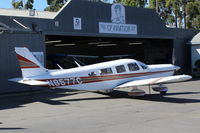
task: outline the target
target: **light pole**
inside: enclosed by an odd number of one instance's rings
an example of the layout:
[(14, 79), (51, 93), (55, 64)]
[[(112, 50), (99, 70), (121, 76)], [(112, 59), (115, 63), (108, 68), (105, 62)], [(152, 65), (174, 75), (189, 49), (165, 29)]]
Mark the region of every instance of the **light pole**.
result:
[(189, 0), (183, 0), (183, 13), (184, 23), (184, 27), (185, 29), (187, 25), (186, 22), (187, 24), (186, 17), (186, 5), (188, 1)]
[(156, 11), (158, 14), (158, 0), (156, 0)]

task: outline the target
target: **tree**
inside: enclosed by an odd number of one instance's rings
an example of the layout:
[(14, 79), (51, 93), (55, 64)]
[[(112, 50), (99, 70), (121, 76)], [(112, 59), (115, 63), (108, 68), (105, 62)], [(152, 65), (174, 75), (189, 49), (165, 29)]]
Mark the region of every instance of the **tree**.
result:
[(23, 1), (21, 0), (12, 0), (12, 4), (13, 8), (18, 9), (22, 9), (23, 7)]
[(22, 9), (23, 8), (28, 9), (32, 9), (33, 7), (34, 0), (27, 0), (25, 4), (24, 5), (23, 0), (12, 0), (12, 4), (13, 8), (18, 9)]
[(27, 0), (26, 4), (25, 5), (25, 9), (33, 9), (33, 6), (34, 0)]
[(188, 4), (186, 6), (186, 17), (187, 19), (186, 18), (187, 24), (187, 28), (195, 28), (199, 29), (200, 27), (200, 1), (195, 1), (193, 2), (188, 2)]
[[(181, 0), (166, 0), (166, 8), (170, 11), (170, 15), (171, 14), (175, 17), (174, 21), (175, 19), (175, 26), (178, 27), (182, 27), (183, 11), (182, 13), (181, 9), (183, 6), (183, 1)], [(179, 26), (178, 24), (179, 21)]]
[(117, 3), (119, 3), (129, 6), (140, 7), (144, 8), (147, 3), (147, 0), (116, 0)]
[[(158, 10), (157, 11), (161, 18), (162, 19), (163, 19), (166, 24), (173, 25), (175, 24), (176, 27), (182, 28), (183, 26), (189, 28), (198, 28), (200, 24), (199, 20), (200, 8), (200, 0), (149, 0), (149, 7), (153, 9), (157, 9), (155, 8), (158, 7)], [(156, 5), (156, 1), (157, 1), (157, 7)]]
[(198, 15), (194, 18), (193, 22), (192, 26), (194, 27), (192, 28), (199, 29), (200, 29), (200, 15)]
[[(154, 9), (158, 8), (157, 11), (160, 16), (164, 21), (167, 25), (174, 25), (174, 23), (176, 27), (182, 27), (183, 25), (182, 21), (184, 17), (183, 7), (184, 3), (185, 0), (150, 0), (149, 7)], [(156, 5), (157, 3), (157, 7)]]
[(68, 1), (66, 0), (47, 0), (47, 3), (49, 6), (45, 8), (45, 11), (49, 11), (56, 12), (59, 10), (61, 10), (59, 9), (63, 7), (62, 6)]
[(166, 7), (166, 0), (149, 0), (149, 8), (155, 9), (163, 21), (168, 25), (173, 25), (175, 21), (174, 16), (171, 14), (171, 10), (170, 9)]

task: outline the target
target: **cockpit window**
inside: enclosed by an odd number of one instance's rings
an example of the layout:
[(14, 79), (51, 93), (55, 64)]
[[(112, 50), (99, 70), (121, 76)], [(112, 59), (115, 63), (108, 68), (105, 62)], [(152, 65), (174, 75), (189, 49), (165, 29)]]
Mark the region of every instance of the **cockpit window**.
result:
[(147, 69), (149, 67), (147, 65), (141, 62), (139, 62), (139, 63), (143, 69)]
[(100, 75), (112, 74), (113, 73), (111, 68), (104, 68), (106, 69), (101, 69), (100, 71)]
[(131, 63), (127, 65), (129, 66), (128, 67), (130, 71), (135, 71), (139, 70), (139, 68), (137, 64), (135, 63)]

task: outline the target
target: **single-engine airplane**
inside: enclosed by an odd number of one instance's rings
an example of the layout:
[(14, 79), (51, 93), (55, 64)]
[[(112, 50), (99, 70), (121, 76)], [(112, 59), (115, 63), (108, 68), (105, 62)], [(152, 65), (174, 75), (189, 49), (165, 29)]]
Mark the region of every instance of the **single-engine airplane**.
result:
[(16, 47), (15, 50), (21, 68), (22, 74), (22, 78), (14, 78), (8, 80), (12, 81), (32, 86), (43, 86), (53, 88), (60, 88), (76, 90), (95, 91), (100, 91), (109, 92), (114, 89), (128, 87), (134, 87), (134, 89), (130, 93), (131, 96), (142, 96), (146, 93), (142, 90), (136, 89), (135, 87), (140, 86), (149, 85), (157, 85), (152, 88), (153, 90), (165, 95), (168, 90), (167, 87), (162, 84), (167, 83), (185, 81), (193, 78), (189, 75), (180, 75), (172, 76), (176, 70), (180, 70), (180, 67), (171, 64), (153, 65), (146, 65), (139, 61), (132, 59), (122, 59), (100, 63), (95, 64), (91, 65), (83, 66), (78, 65), (77, 68), (64, 69), (60, 68), (59, 70), (49, 70), (43, 67), (40, 63), (28, 49), (24, 47)]

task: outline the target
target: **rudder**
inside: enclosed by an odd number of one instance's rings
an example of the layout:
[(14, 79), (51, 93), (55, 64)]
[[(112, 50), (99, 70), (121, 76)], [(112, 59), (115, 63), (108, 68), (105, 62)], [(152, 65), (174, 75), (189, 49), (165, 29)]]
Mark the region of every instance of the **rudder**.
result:
[(40, 75), (48, 73), (48, 70), (42, 66), (39, 62), (33, 55), (26, 47), (15, 47), (15, 52), (16, 52), (19, 63), (22, 73), (23, 78), (26, 78)]

